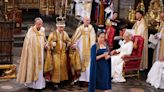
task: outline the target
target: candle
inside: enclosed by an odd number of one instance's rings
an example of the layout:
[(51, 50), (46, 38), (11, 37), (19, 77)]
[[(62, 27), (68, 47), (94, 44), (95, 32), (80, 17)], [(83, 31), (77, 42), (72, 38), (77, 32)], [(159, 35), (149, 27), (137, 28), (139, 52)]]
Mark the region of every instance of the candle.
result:
[(5, 0), (3, 1), (7, 3), (8, 1), (9, 0)]
[(65, 8), (66, 7), (67, 9), (67, 6), (68, 0), (66, 0)]
[(62, 0), (62, 8), (64, 4), (64, 0)]

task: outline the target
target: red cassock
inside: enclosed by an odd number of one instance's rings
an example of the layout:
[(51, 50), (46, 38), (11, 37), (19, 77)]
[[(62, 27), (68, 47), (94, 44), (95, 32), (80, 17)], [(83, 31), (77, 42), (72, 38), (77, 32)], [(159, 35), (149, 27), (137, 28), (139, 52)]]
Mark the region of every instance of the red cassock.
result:
[(110, 50), (113, 48), (114, 37), (116, 32), (116, 29), (112, 26), (107, 26), (106, 29), (107, 37), (106, 41), (107, 40)]

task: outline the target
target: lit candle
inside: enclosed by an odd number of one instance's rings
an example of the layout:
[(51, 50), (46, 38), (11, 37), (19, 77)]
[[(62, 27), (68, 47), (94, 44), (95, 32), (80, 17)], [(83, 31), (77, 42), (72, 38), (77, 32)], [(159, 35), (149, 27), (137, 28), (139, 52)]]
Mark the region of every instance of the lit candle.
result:
[(68, 0), (66, 0), (65, 8), (66, 7), (67, 9), (67, 4)]
[(62, 8), (64, 4), (64, 0), (62, 0)]
[(3, 1), (7, 3), (8, 1), (9, 0), (5, 0)]

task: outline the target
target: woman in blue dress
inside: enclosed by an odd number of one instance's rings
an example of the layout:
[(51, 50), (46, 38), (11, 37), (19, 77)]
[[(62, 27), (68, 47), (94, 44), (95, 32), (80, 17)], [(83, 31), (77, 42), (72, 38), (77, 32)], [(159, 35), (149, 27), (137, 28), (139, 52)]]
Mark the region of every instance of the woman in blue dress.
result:
[(89, 92), (101, 91), (106, 92), (110, 92), (111, 90), (111, 60), (110, 58), (108, 46), (106, 45), (105, 38), (105, 33), (100, 31), (97, 34), (97, 43), (92, 46), (91, 51), (91, 58), (90, 75), (89, 88)]

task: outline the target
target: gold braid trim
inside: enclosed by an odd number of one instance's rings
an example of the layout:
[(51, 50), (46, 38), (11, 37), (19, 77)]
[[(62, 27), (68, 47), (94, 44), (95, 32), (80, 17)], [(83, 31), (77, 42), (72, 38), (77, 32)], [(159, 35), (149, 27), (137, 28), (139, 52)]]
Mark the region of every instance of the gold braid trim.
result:
[[(43, 70), (42, 69), (42, 63), (41, 52), (40, 48), (41, 50), (40, 38), (38, 37), (43, 36), (45, 35), (43, 34), (38, 31), (37, 30), (34, 26), (32, 29), (36, 34), (37, 40), (37, 44), (36, 42), (37, 46), (38, 56), (38, 65), (39, 70)], [(36, 72), (34, 78), (36, 80), (38, 80), (38, 75), (39, 71), (37, 73), (36, 70), (33, 70)], [(35, 52), (34, 50), (34, 55), (35, 58), (34, 59), (35, 63), (33, 64), (36, 64), (36, 58), (37, 56), (35, 56), (36, 54), (35, 50), (36, 52), (36, 48), (34, 46)]]
[[(84, 27), (82, 28), (81, 28), (83, 43), (83, 47), (82, 45), (83, 50), (82, 55), (83, 55), (83, 59), (82, 62), (83, 60), (82, 65), (82, 72), (86, 71), (87, 66), (88, 67), (90, 60), (90, 48), (91, 40), (90, 42), (91, 38), (90, 40), (90, 34), (92, 30), (93, 29), (89, 27), (91, 26), (88, 26), (88, 30), (90, 30), (85, 32), (84, 29), (85, 31)], [(88, 40), (87, 42), (86, 35), (88, 35)], [(89, 32), (89, 33), (88, 34), (88, 32)]]

